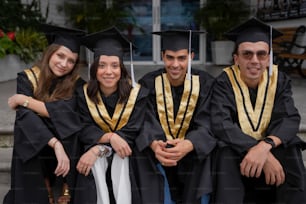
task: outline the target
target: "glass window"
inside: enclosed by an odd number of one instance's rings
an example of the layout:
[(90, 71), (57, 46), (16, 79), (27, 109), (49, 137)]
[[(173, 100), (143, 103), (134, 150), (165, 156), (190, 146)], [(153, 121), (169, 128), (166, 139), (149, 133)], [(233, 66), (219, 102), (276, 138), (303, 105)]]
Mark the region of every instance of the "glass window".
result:
[[(180, 0), (182, 1), (174, 0), (161, 0), (161, 21), (161, 30), (179, 29), (190, 30), (198, 30), (198, 29), (194, 21), (194, 17), (193, 16), (195, 12), (200, 6), (200, 1), (198, 0), (190, 0), (186, 1)], [(198, 60), (199, 58), (199, 36), (195, 36), (192, 40), (192, 47), (194, 48), (195, 54), (195, 59)]]
[(143, 1), (135, 0), (131, 0), (128, 4), (123, 7), (130, 15), (130, 17), (124, 20), (129, 22), (131, 24), (126, 31), (125, 31), (128, 37), (133, 43), (137, 48), (133, 54), (133, 60), (144, 61), (152, 60), (152, 34), (151, 36), (152, 28), (152, 0), (141, 0)]
[[(177, 29), (185, 29), (197, 30), (193, 17), (194, 13), (200, 6), (200, 0), (162, 0), (154, 2), (157, 6), (160, 12), (152, 12), (153, 8), (153, 0), (130, 0), (127, 4), (123, 5), (123, 9), (129, 13), (129, 17), (123, 20), (131, 24), (125, 32), (130, 40), (134, 43), (137, 48), (133, 54), (133, 59), (136, 61), (148, 61), (153, 60), (153, 53), (155, 53), (155, 56), (160, 56), (160, 50), (153, 50), (152, 41), (153, 19), (155, 30), (158, 26), (160, 30)], [(195, 59), (199, 59), (198, 55), (199, 51), (199, 38), (197, 35), (192, 42), (196, 55)]]

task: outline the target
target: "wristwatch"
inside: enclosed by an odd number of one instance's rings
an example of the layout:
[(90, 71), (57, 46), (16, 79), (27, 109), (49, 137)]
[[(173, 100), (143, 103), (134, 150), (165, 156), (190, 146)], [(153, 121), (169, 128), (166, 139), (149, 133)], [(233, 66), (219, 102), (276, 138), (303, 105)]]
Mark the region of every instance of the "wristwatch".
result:
[(103, 157), (108, 151), (108, 149), (103, 145), (98, 145), (99, 151), (98, 157), (99, 155), (99, 157)]
[(276, 146), (272, 138), (268, 137), (266, 137), (262, 140), (265, 142), (271, 145), (272, 147), (272, 149), (276, 147)]
[(21, 105), (26, 108), (26, 106), (27, 108), (29, 104), (29, 100), (27, 98), (24, 103)]
[(112, 153), (112, 148), (108, 146), (100, 144), (99, 146), (98, 144), (99, 152), (98, 157), (104, 157), (102, 156), (109, 157)]

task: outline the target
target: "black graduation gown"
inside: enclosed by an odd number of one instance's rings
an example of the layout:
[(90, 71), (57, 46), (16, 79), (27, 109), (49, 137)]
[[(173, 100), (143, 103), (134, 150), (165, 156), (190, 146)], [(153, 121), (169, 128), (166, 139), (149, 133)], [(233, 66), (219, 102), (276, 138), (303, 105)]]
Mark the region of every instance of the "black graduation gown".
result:
[[(57, 161), (53, 149), (47, 144), (50, 139), (55, 136), (61, 141), (70, 160), (70, 171), (66, 177), (70, 190), (71, 195), (73, 196), (73, 188), (75, 185), (75, 179), (76, 173), (75, 169), (76, 162), (79, 157), (79, 146), (77, 134), (81, 129), (81, 124), (77, 112), (75, 112), (76, 104), (75, 96), (68, 100), (63, 100), (45, 103), (47, 109), (50, 117), (48, 118), (41, 117), (34, 112), (26, 108), (20, 106), (16, 112), (16, 116), (14, 128), (14, 141), (12, 161), (11, 172), (11, 187), (4, 199), (3, 203), (10, 204), (32, 203), (39, 204), (49, 203), (47, 191), (44, 180), (45, 175), (51, 177), (51, 183), (54, 183), (55, 179), (54, 171), (57, 165)], [(19, 72), (17, 78), (17, 93), (33, 97), (33, 87), (31, 83), (24, 72)], [(85, 82), (81, 78), (76, 82), (76, 86), (80, 86)]]
[[(132, 154), (129, 158), (129, 167), (130, 179), (132, 187), (132, 204), (142, 204), (140, 201), (140, 196), (137, 185), (137, 175), (135, 172), (134, 165), (136, 157), (135, 156), (135, 139), (139, 132), (144, 120), (144, 111), (147, 101), (148, 90), (142, 87), (141, 87), (139, 92), (135, 103), (134, 108), (128, 121), (126, 125), (120, 129), (114, 132), (121, 137), (128, 143), (132, 150)], [(80, 136), (80, 140), (84, 146), (84, 151), (87, 151), (91, 147), (97, 144), (99, 140), (105, 133), (96, 123), (92, 117), (89, 111), (86, 100), (84, 95), (83, 88), (79, 88), (78, 91), (78, 102), (79, 110), (82, 120), (84, 124), (84, 128)], [(77, 185), (77, 189), (75, 199), (75, 204), (96, 204), (97, 202), (96, 187), (94, 178), (92, 172), (87, 176), (78, 173)], [(101, 97), (109, 114), (112, 118), (118, 99), (118, 93), (116, 92), (108, 97)], [(111, 203), (115, 203), (110, 184), (108, 182)], [(107, 179), (111, 178), (109, 174)], [(109, 167), (111, 165), (109, 162)]]
[[(214, 79), (207, 72), (192, 69), (192, 74), (199, 75), (200, 79), (200, 93), (196, 107), (188, 130), (186, 133), (185, 138), (190, 140), (194, 146), (194, 150), (185, 156), (177, 165), (178, 171), (179, 179), (184, 185), (182, 198), (184, 203), (198, 203), (201, 196), (211, 192), (210, 155), (216, 144), (216, 140), (212, 135), (210, 124), (210, 114), (209, 110), (211, 90)], [(140, 181), (140, 187), (142, 195), (142, 203), (163, 203), (164, 199), (164, 179), (156, 166), (158, 162), (150, 146), (153, 140), (162, 140), (166, 141), (166, 137), (160, 123), (157, 111), (155, 88), (155, 78), (164, 72), (164, 68), (151, 72), (145, 75), (139, 82), (150, 90), (150, 99), (148, 105), (144, 124), (141, 132), (136, 141), (140, 156), (138, 163)], [(182, 94), (183, 86), (176, 88), (172, 87), (172, 93), (174, 105), (174, 112), (177, 112)]]
[[(242, 203), (244, 192), (240, 190), (236, 196), (234, 191), (226, 191), (225, 184), (233, 188), (237, 187), (243, 189), (242, 184), (239, 182), (242, 178), (240, 172), (239, 164), (249, 148), (250, 149), (259, 142), (252, 137), (243, 133), (240, 128), (237, 111), (235, 96), (227, 74), (224, 71), (216, 80), (213, 91), (212, 102), (212, 125), (214, 133), (218, 139), (218, 150), (216, 155), (214, 168), (217, 174), (216, 179), (216, 203), (220, 198), (226, 203)], [(305, 169), (300, 150), (306, 148), (306, 144), (296, 135), (299, 129), (300, 115), (294, 105), (289, 77), (282, 72), (278, 72), (278, 78), (274, 104), (272, 112), (271, 120), (266, 131), (266, 135), (274, 135), (280, 138), (283, 144), (279, 147), (271, 150), (275, 157), (279, 160), (283, 167), (286, 174), (286, 182), (278, 188), (274, 189), (277, 195), (274, 202), (281, 203), (289, 203), (290, 195), (295, 195), (294, 191), (289, 193), (289, 188), (294, 189), (305, 190), (302, 194), (306, 195), (305, 188)], [(291, 198), (291, 203), (302, 203), (301, 198), (296, 195)], [(250, 95), (253, 105), (256, 100), (256, 91), (250, 90)], [(229, 160), (230, 155), (232, 155), (233, 160)], [(223, 172), (223, 174), (218, 174), (218, 172)], [(295, 196), (298, 200), (294, 200)], [(264, 202), (268, 203), (268, 199)], [(262, 183), (265, 183), (263, 178)]]

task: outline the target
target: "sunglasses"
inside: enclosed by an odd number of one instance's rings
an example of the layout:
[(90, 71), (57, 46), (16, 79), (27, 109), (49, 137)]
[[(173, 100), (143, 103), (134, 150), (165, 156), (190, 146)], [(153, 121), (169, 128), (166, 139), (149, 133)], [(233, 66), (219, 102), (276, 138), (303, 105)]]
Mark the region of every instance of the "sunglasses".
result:
[(263, 50), (259, 51), (255, 52), (257, 53), (247, 50), (243, 50), (245, 51), (242, 51), (238, 54), (241, 55), (244, 59), (249, 60), (251, 60), (254, 56), (255, 55), (256, 55), (258, 60), (266, 60), (269, 54), (268, 52)]

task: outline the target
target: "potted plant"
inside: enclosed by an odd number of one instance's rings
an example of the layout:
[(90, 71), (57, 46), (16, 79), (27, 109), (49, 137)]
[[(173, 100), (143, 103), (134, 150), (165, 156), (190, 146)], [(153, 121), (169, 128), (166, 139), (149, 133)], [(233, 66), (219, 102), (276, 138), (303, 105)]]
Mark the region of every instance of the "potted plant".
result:
[(16, 32), (16, 35), (15, 39), (16, 43), (20, 49), (17, 49), (16, 55), (17, 54), (20, 58), (20, 59), (26, 63), (29, 63), (35, 61), (46, 47), (48, 44), (47, 40), (44, 34), (40, 32), (36, 31), (32, 28), (27, 28), (25, 29), (20, 29), (20, 30)]
[[(245, 3), (245, 0), (207, 0), (205, 4), (196, 12), (195, 17), (196, 23), (205, 29), (212, 40), (212, 55), (214, 64), (219, 65), (226, 65), (231, 63), (232, 59), (231, 52), (232, 54), (234, 44), (224, 38), (223, 34), (234, 26), (238, 25), (249, 18), (250, 12), (250, 6)], [(215, 53), (215, 51), (219, 53)]]
[(21, 0), (16, 0), (4, 1), (0, 0), (0, 8), (2, 9), (0, 13), (0, 68), (1, 70), (0, 81), (12, 79), (16, 77), (16, 72), (18, 72), (25, 68), (29, 63), (34, 61), (47, 44), (44, 36), (40, 33), (36, 31), (40, 23), (45, 23), (48, 13), (48, 7), (47, 5), (45, 17), (42, 14), (40, 8), (40, 0), (27, 1), (27, 3), (22, 3)]
[(29, 28), (27, 29), (21, 29), (15, 32), (8, 32), (6, 33), (0, 30), (0, 66), (1, 72), (0, 81), (7, 80), (11, 79), (16, 77), (16, 73), (22, 70), (28, 66), (30, 66), (30, 63), (34, 62), (38, 57), (47, 45), (47, 40), (44, 35), (44, 34), (36, 31), (33, 29)]

